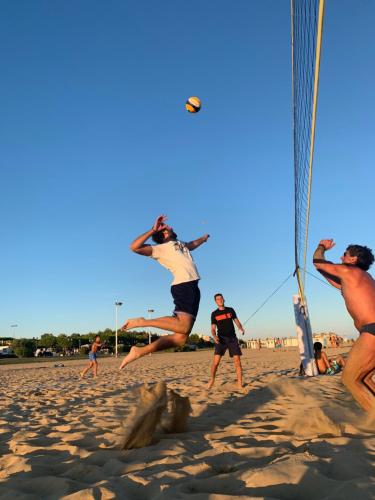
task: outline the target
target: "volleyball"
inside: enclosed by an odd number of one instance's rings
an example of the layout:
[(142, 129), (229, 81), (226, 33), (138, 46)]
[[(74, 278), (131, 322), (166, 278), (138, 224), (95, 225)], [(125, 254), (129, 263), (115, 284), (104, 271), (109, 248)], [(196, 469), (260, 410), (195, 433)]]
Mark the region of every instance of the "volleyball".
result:
[(185, 107), (188, 112), (192, 113), (196, 113), (200, 111), (201, 107), (201, 102), (199, 98), (197, 97), (189, 97), (186, 103)]

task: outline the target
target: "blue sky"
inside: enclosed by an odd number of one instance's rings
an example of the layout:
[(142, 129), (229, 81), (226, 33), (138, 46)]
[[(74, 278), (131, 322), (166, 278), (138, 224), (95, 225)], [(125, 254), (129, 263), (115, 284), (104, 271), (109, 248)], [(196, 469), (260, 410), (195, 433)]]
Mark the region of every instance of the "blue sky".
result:
[[(3, 1), (0, 28), (1, 79), (0, 166), (1, 251), (0, 336), (9, 335), (15, 323), (17, 336), (95, 331), (114, 326), (114, 300), (123, 300), (119, 319), (147, 314), (149, 307), (159, 316), (171, 313), (170, 274), (151, 260), (130, 253), (129, 241), (150, 227), (156, 215), (165, 212), (180, 238), (187, 241), (208, 232), (212, 238), (194, 254), (201, 276), (202, 304), (194, 332), (208, 333), (214, 293), (220, 290), (244, 322), (293, 269), (293, 178), (291, 94), (290, 1), (258, 0), (190, 2), (174, 1), (84, 1), (68, 2), (46, 1)], [(361, 243), (375, 248), (373, 229), (374, 149), (374, 39), (375, 3), (368, 1), (331, 0), (326, 7), (317, 125), (310, 233), (309, 262), (318, 239), (331, 236), (338, 242), (330, 257), (337, 260), (348, 243)], [(356, 335), (339, 293), (308, 276), (307, 291), (313, 330), (333, 330), (349, 336)], [(297, 286), (292, 279), (247, 325), (247, 337), (294, 334), (292, 296)], [(188, 95), (200, 96), (203, 108), (198, 115), (189, 115), (183, 108)]]

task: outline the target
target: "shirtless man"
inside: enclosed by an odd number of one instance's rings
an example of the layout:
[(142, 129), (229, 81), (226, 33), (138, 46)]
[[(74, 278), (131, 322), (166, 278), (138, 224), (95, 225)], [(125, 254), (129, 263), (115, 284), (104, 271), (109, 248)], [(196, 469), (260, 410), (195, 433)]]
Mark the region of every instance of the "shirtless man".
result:
[[(178, 240), (173, 228), (165, 224), (166, 216), (161, 214), (156, 220), (152, 228), (135, 239), (130, 246), (131, 250), (137, 254), (153, 258), (170, 271), (174, 278), (171, 289), (171, 293), (174, 300), (175, 308), (173, 316), (149, 319), (141, 318), (128, 319), (122, 328), (123, 332), (133, 328), (150, 326), (174, 332), (172, 335), (165, 336), (146, 346), (139, 348), (134, 346), (123, 360), (119, 368), (122, 369), (131, 362), (149, 353), (183, 345), (186, 341), (192, 329), (199, 309), (200, 295), (198, 284), (200, 276), (190, 253), (208, 240), (209, 235), (207, 234), (195, 240), (185, 243)], [(151, 237), (157, 245), (149, 245), (145, 243)]]
[(93, 378), (97, 377), (98, 364), (97, 361), (97, 353), (99, 349), (100, 349), (102, 345), (100, 336), (98, 334), (95, 338), (94, 342), (92, 344), (91, 349), (89, 353), (89, 365), (80, 373), (80, 377), (83, 378), (87, 372), (91, 369), (93, 370)]
[(320, 241), (313, 257), (313, 262), (316, 268), (327, 280), (333, 286), (341, 290), (348, 312), (352, 316), (354, 323), (360, 334), (350, 351), (342, 377), (343, 382), (354, 398), (365, 411), (375, 411), (375, 383), (373, 379), (375, 372), (375, 281), (367, 271), (375, 260), (371, 250), (365, 246), (349, 245), (341, 258), (342, 264), (336, 264), (325, 260), (325, 251), (332, 249), (335, 244), (332, 239), (325, 239)]

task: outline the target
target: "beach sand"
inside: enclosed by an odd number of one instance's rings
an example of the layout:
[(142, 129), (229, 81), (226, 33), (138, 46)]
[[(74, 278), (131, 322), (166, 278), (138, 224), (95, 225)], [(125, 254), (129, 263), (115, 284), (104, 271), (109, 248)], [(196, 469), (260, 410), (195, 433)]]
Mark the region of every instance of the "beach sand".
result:
[[(89, 376), (81, 381), (78, 374), (88, 362), (57, 360), (65, 367), (56, 367), (51, 363), (0, 366), (0, 496), (2, 500), (13, 499), (169, 499), (215, 500), (234, 499), (295, 499), (312, 500), (373, 499), (375, 494), (374, 464), (375, 452), (374, 423), (360, 410), (341, 384), (340, 376), (305, 378), (297, 377), (299, 358), (297, 351), (244, 350), (243, 361), (245, 387), (243, 392), (236, 391), (234, 366), (228, 356), (222, 360), (215, 385), (209, 392), (205, 389), (214, 352), (168, 353), (146, 356), (118, 372), (120, 360), (99, 358), (99, 377), (95, 380)], [(161, 382), (181, 396), (189, 397), (192, 411), (186, 432), (171, 434), (156, 433), (154, 444), (138, 449), (122, 450), (120, 445), (126, 432), (123, 425), (139, 403), (141, 384)], [(343, 352), (331, 349), (331, 353)]]

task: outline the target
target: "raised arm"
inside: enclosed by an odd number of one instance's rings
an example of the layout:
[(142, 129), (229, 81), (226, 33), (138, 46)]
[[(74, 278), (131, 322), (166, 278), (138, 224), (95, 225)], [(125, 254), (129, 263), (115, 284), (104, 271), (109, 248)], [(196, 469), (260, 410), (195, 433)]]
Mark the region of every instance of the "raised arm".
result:
[(135, 253), (146, 256), (152, 256), (152, 246), (144, 243), (155, 233), (159, 231), (166, 227), (165, 223), (166, 217), (165, 215), (161, 215), (156, 219), (152, 228), (139, 236), (131, 243), (130, 248)]
[(209, 234), (205, 234), (205, 235), (197, 239), (187, 243), (186, 245), (187, 247), (190, 251), (194, 250), (207, 241), (209, 237)]
[(327, 280), (330, 284), (336, 288), (341, 289), (341, 280), (347, 271), (346, 265), (339, 264), (335, 264), (325, 259), (325, 251), (330, 250), (335, 244), (332, 239), (327, 240), (321, 240), (317, 248), (314, 253), (313, 258), (313, 263), (315, 267)]

